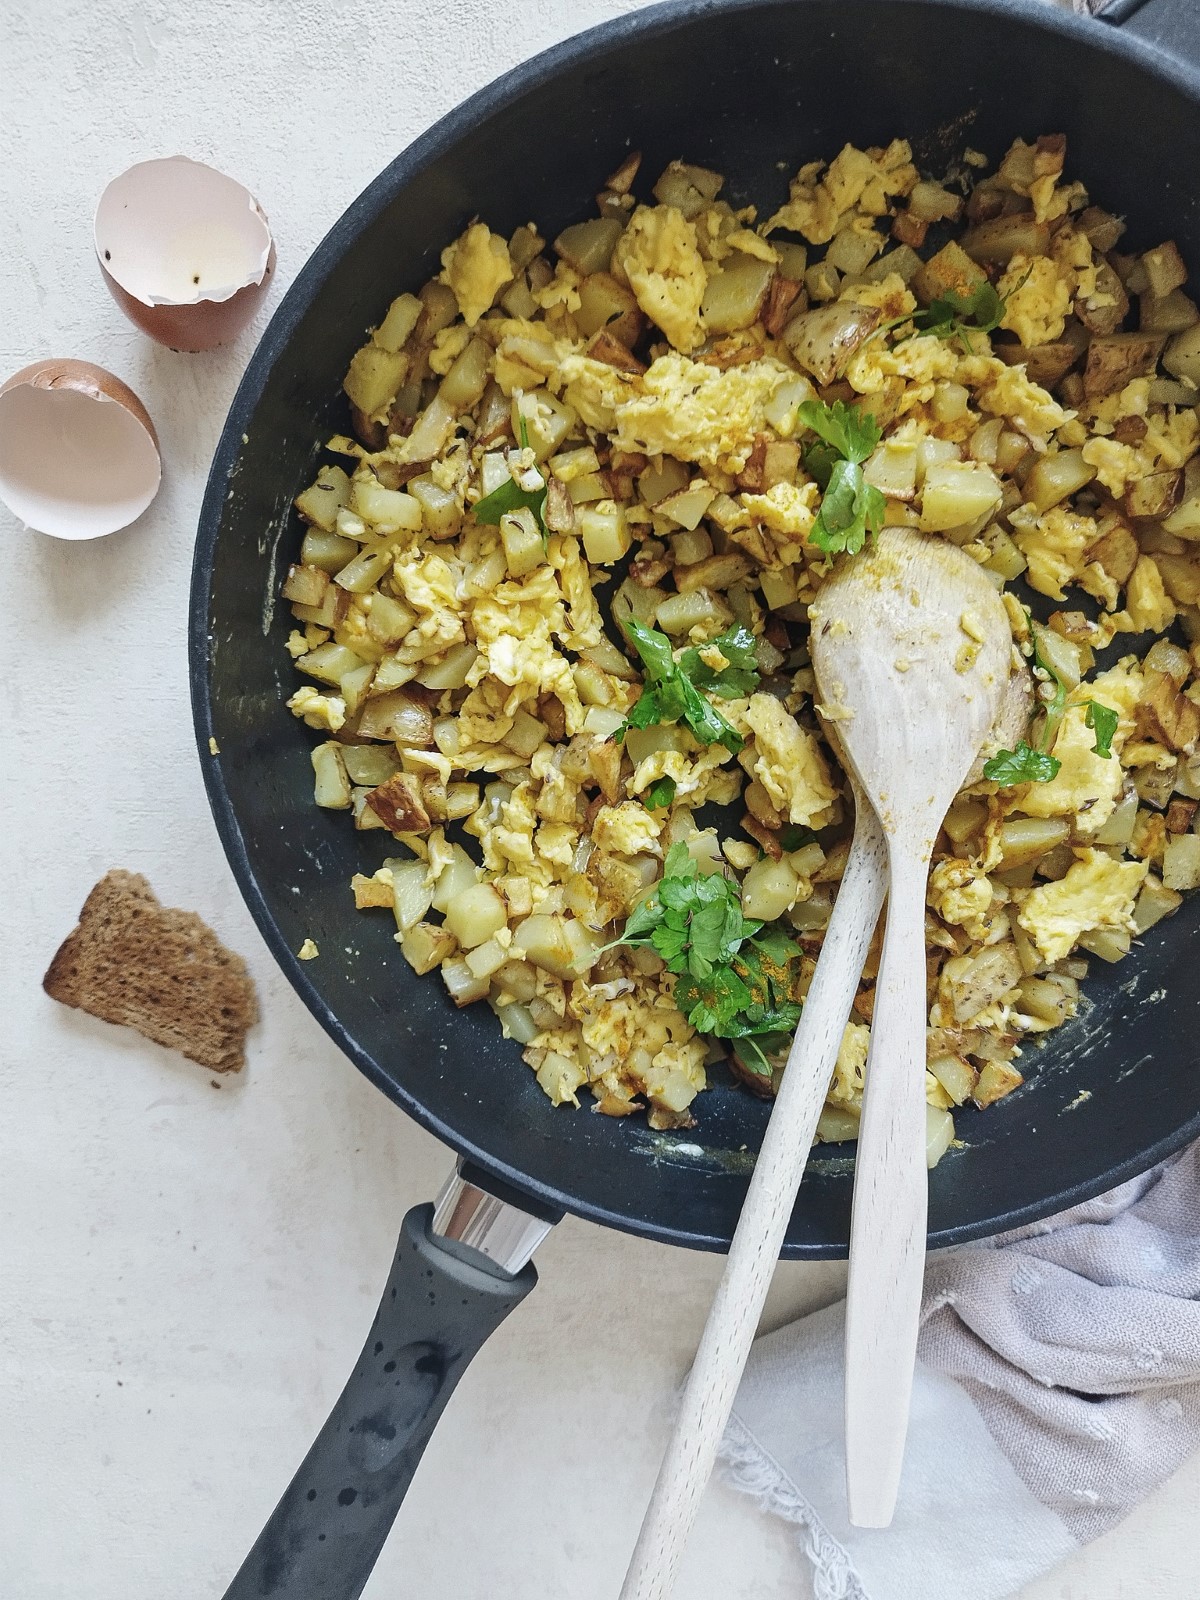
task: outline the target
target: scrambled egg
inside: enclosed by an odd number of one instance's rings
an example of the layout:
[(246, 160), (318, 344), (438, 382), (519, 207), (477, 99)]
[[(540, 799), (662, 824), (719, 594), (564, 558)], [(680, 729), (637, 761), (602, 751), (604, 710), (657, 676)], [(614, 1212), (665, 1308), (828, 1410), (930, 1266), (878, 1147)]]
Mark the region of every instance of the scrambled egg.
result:
[(637, 208), (615, 252), (614, 260), (625, 275), (643, 312), (659, 327), (678, 351), (690, 352), (704, 337), (701, 303), (707, 281), (704, 263), (699, 251), (695, 228), (673, 207), (662, 206)]
[[(679, 1129), (720, 1056), (759, 1093), (778, 1083), (786, 1040), (768, 1039), (766, 1067), (747, 1044), (703, 1037), (657, 948), (625, 946), (620, 931), (681, 845), (730, 908), (794, 941), (775, 982), (803, 999), (849, 853), (850, 794), (829, 724), (852, 714), (838, 685), (817, 686), (808, 647), (821, 585), (841, 554), (823, 548), (858, 502), (852, 471), (831, 508), (810, 403), (828, 405), (833, 449), (885, 494), (888, 520), (945, 530), (1000, 588), (1020, 577), (1047, 602), (1071, 690), (1048, 751), (1033, 707), (993, 769), (958, 795), (935, 842), (927, 898), (929, 1105), (946, 1114), (968, 1097), (985, 1106), (1018, 1086), (1021, 1041), (1075, 1014), (1079, 950), (1168, 914), (1200, 876), (1190, 865), (1200, 650), (1158, 644), (1152, 659), (1097, 670), (1094, 654), (1122, 633), (1197, 632), (1200, 417), (1161, 398), (1200, 378), (1193, 327), (1169, 338), (1165, 369), (1127, 379), (1086, 356), (1046, 389), (999, 355), (1078, 338), (1140, 282), (1135, 240), (1110, 257), (1088, 237), (1106, 222), (1063, 172), (1064, 139), (1013, 145), (989, 182), (1052, 226), (1044, 253), (984, 267), (1004, 306), (999, 329), (913, 331), (912, 317), (962, 274), (924, 238), (929, 199), (965, 231), (958, 175), (923, 186), (905, 140), (803, 165), (768, 223), (720, 198), (719, 174), (673, 162), (641, 205), (626, 168), (563, 259), (528, 225), (507, 238), (474, 221), (442, 254), (441, 286), (397, 298), (346, 377), (360, 436), (329, 441), (338, 458), (296, 502), (310, 530), (283, 588), (298, 623), (285, 646), (306, 683), (287, 705), (317, 736), (313, 797), (377, 840), (388, 866), (354, 882), (355, 905), (394, 913), (400, 952), (418, 974), (438, 970), (457, 1004), (488, 1001), (552, 1101)], [(824, 1128), (852, 1132), (862, 1097), (879, 952), (874, 950), (840, 1046)], [(679, 673), (744, 740), (737, 758), (700, 718), (656, 725), (683, 704)], [(622, 636), (633, 616), (658, 632), (653, 673)], [(1016, 646), (1029, 649), (1030, 622), (1016, 592), (1003, 591)], [(982, 630), (967, 612), (953, 649), (976, 651)], [(1092, 721), (1116, 713), (1109, 756)], [(736, 807), (717, 825), (697, 820), (706, 804)], [(1035, 755), (1053, 758), (1054, 776), (1031, 782)], [(1080, 593), (1103, 603), (1097, 623), (1078, 611)], [(702, 674), (749, 670), (717, 687)]]
[(610, 434), (621, 450), (668, 456), (733, 473), (740, 472), (748, 460), (756, 436), (767, 428), (765, 409), (784, 383), (795, 378), (794, 372), (773, 356), (723, 370), (674, 353), (657, 358), (642, 376), (627, 376), (584, 355), (568, 355), (559, 364), (555, 378), (565, 398), (589, 426)]
[(792, 824), (814, 827), (826, 825), (837, 797), (829, 769), (816, 738), (800, 726), (779, 701), (767, 693), (752, 694), (745, 712), (745, 724), (753, 736), (753, 742), (739, 757), (753, 777), (760, 782), (770, 799)]
[(1028, 891), (1018, 910), (1018, 920), (1048, 962), (1057, 962), (1069, 954), (1083, 934), (1104, 929), (1135, 931), (1133, 907), (1148, 870), (1145, 862), (1117, 861), (1100, 849), (1082, 848), (1075, 851), (1076, 860), (1063, 878)]
[(491, 232), (485, 224), (478, 222), (471, 225), (460, 238), (442, 253), (442, 279), (454, 293), (466, 326), (472, 329), (492, 305), (499, 290), (513, 279), (514, 271), (505, 240)]

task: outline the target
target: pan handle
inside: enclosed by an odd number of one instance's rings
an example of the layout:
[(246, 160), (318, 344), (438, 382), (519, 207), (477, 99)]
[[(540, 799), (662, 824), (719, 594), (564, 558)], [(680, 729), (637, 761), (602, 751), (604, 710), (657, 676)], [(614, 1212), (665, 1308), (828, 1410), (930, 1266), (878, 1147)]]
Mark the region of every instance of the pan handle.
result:
[(1126, 31), (1171, 56), (1188, 63), (1200, 64), (1200, 13), (1194, 0), (1110, 0), (1103, 8), (1094, 8), (1099, 19), (1111, 25), (1123, 25)]
[(456, 1175), (444, 1189), (437, 1206), (417, 1206), (406, 1215), (384, 1294), (359, 1360), (321, 1432), (226, 1593), (227, 1600), (357, 1600), (367, 1582), (433, 1430), (462, 1373), (489, 1336), (534, 1287), (537, 1274), (529, 1258), (553, 1222), (506, 1203)]

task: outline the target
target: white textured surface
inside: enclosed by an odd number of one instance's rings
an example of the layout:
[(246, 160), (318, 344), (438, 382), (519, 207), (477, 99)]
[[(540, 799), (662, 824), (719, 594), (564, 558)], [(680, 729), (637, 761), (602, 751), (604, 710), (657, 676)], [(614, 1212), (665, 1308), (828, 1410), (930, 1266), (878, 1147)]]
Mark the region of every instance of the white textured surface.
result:
[[(206, 465), (254, 334), (230, 351), (184, 358), (150, 345), (120, 318), (91, 259), (90, 212), (105, 182), (132, 161), (179, 150), (227, 169), (257, 193), (278, 236), (280, 283), (391, 154), (463, 95), (547, 42), (633, 6), (633, 0), (529, 0), (518, 6), (402, 0), (370, 8), (344, 0), (193, 0), (188, 6), (103, 0), (0, 5), (1, 373), (46, 354), (86, 356), (112, 368), (141, 394), (159, 426), (167, 475), (159, 501), (137, 527), (90, 546), (63, 547), (24, 532), (0, 510), (6, 574), (3, 641), (4, 954), (0, 966), (0, 1283), (0, 1594), (7, 1600), (147, 1600), (219, 1596), (321, 1422), (366, 1333), (404, 1209), (430, 1196), (447, 1168), (446, 1153), (384, 1102), (336, 1052), (276, 973), (239, 900), (211, 826), (192, 746), (185, 677), (184, 616), (192, 535)], [(539, 1253), (542, 1286), (483, 1352), (453, 1400), (367, 1594), (465, 1600), (597, 1600), (615, 1594), (664, 1438), (668, 1398), (695, 1345), (718, 1263), (566, 1222)], [(39, 977), (95, 878), (113, 864), (145, 871), (165, 901), (199, 910), (251, 963), (265, 1009), (244, 1080), (215, 1092), (199, 1069), (44, 998)], [(1200, 1466), (1194, 1462), (1120, 1530), (1026, 1593), (1024, 1600), (1154, 1600), (1192, 1593), (1200, 1546), (1195, 1516)], [(679, 1589), (686, 1600), (781, 1600), (808, 1594), (786, 1532), (725, 1491), (712, 1490)], [(836, 1292), (840, 1268), (781, 1268), (768, 1313), (771, 1324)]]

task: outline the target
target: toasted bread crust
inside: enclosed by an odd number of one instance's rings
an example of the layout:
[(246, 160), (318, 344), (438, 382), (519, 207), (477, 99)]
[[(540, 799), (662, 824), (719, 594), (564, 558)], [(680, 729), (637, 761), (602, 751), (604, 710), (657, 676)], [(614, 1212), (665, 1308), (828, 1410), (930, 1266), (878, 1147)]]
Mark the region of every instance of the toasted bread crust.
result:
[(50, 997), (110, 1022), (133, 1028), (155, 1042), (178, 1051), (213, 1072), (232, 1072), (243, 1067), (245, 1034), (258, 1016), (254, 987), (242, 959), (224, 946), (197, 914), (162, 906), (144, 876), (116, 869), (108, 873), (87, 896), (77, 926), (58, 949), (42, 982)]

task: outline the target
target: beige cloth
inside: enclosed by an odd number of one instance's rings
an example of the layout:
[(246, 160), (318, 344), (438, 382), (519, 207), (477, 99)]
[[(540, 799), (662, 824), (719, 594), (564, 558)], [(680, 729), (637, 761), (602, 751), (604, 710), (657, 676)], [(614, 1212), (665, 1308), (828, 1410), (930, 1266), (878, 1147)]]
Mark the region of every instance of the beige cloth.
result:
[(895, 1523), (883, 1532), (851, 1529), (845, 1518), (840, 1305), (801, 1320), (755, 1343), (722, 1452), (727, 1478), (798, 1528), (822, 1600), (1001, 1600), (1119, 1521), (1200, 1445), (1200, 1148), (1197, 1144), (1155, 1171), (1051, 1220), (984, 1243), (935, 1254), (928, 1263), (912, 1421)]

